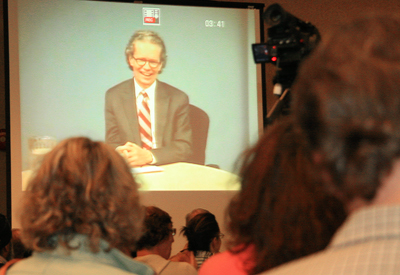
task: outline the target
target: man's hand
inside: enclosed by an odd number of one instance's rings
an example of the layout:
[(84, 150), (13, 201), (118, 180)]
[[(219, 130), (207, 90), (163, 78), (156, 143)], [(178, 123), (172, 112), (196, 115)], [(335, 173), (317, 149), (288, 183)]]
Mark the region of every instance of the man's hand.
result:
[(131, 167), (143, 166), (146, 165), (150, 164), (153, 160), (153, 156), (149, 150), (144, 149), (140, 147), (136, 144), (131, 142), (127, 142), (125, 145), (116, 147), (116, 151), (118, 152), (123, 156)]

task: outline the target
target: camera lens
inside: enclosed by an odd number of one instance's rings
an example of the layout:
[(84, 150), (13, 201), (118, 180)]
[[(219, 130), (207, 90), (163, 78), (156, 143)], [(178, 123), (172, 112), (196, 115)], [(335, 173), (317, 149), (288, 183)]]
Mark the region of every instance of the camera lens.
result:
[(267, 24), (272, 26), (277, 25), (284, 22), (286, 20), (286, 16), (285, 12), (282, 7), (278, 4), (273, 4), (269, 6), (263, 15), (263, 17)]
[(282, 13), (278, 10), (274, 10), (276, 11), (271, 12), (270, 17), (271, 18), (269, 18), (271, 22), (275, 23), (279, 23), (282, 17)]

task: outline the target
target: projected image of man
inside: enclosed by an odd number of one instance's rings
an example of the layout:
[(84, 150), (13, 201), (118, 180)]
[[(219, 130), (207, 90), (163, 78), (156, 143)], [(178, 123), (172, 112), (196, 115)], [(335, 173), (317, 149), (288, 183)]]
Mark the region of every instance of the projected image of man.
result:
[(158, 34), (152, 31), (136, 31), (131, 38), (125, 50), (126, 59), (129, 67), (133, 72), (133, 78), (118, 84), (107, 91), (105, 105), (106, 142), (116, 148), (127, 160), (132, 167), (154, 164), (158, 165), (182, 161), (186, 161), (192, 155), (192, 133), (189, 116), (189, 100), (187, 95), (178, 89), (157, 79), (159, 75), (165, 67), (167, 57), (164, 42)]

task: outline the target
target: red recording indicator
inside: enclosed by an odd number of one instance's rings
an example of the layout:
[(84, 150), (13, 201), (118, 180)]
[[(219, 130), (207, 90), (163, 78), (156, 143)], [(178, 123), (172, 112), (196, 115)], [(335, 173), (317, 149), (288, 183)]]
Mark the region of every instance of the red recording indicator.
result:
[(277, 61), (277, 57), (272, 57), (271, 60), (272, 61), (274, 62)]
[(147, 23), (155, 23), (156, 21), (155, 17), (144, 17), (144, 22)]

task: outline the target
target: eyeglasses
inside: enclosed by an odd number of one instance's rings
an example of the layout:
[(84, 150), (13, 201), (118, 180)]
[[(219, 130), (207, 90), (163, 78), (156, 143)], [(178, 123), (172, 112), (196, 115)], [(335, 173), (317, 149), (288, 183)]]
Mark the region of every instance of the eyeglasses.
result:
[(223, 233), (219, 233), (218, 235), (219, 239), (223, 239), (225, 235)]
[(176, 228), (172, 228), (171, 230), (170, 228), (170, 232), (172, 233), (172, 236), (175, 236), (176, 234)]
[(162, 62), (148, 60), (144, 59), (140, 59), (140, 58), (138, 59), (132, 56), (132, 57), (140, 67), (144, 66), (147, 62), (152, 69), (153, 67), (153, 69), (158, 67), (161, 63)]

